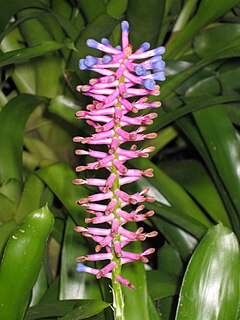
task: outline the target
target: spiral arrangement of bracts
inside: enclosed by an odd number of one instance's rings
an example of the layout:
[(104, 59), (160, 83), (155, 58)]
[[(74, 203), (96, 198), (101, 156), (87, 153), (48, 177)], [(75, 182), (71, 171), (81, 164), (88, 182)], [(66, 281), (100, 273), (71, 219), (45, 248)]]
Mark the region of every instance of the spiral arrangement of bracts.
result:
[[(82, 93), (93, 98), (93, 102), (87, 106), (87, 110), (77, 112), (76, 116), (81, 119), (85, 119), (87, 123), (95, 129), (95, 133), (88, 137), (75, 137), (73, 141), (90, 145), (107, 147), (105, 152), (91, 149), (87, 150), (77, 149), (76, 155), (88, 155), (96, 159), (84, 166), (77, 166), (76, 171), (107, 169), (109, 173), (107, 179), (94, 178), (73, 180), (75, 184), (85, 184), (97, 187), (99, 192), (78, 201), (79, 205), (86, 207), (87, 212), (94, 216), (85, 220), (87, 224), (96, 225), (88, 227), (78, 226), (74, 230), (81, 232), (83, 236), (92, 238), (97, 244), (95, 248), (96, 253), (77, 258), (77, 271), (92, 273), (98, 278), (104, 277), (113, 278), (115, 268), (121, 269), (121, 265), (139, 260), (143, 262), (148, 262), (147, 256), (154, 252), (154, 248), (150, 248), (141, 253), (134, 253), (123, 250), (125, 246), (133, 241), (143, 241), (148, 237), (155, 237), (158, 232), (145, 233), (142, 227), (135, 232), (129, 231), (124, 227), (127, 222), (140, 222), (153, 215), (153, 211), (144, 212), (145, 207), (142, 203), (155, 201), (154, 197), (147, 196), (148, 188), (130, 195), (121, 189), (122, 186), (138, 180), (141, 176), (153, 177), (153, 169), (149, 168), (142, 170), (128, 168), (125, 163), (130, 159), (149, 156), (149, 152), (153, 151), (155, 147), (148, 147), (144, 149), (138, 149), (135, 142), (156, 137), (156, 133), (144, 133), (146, 126), (153, 123), (153, 119), (157, 117), (157, 113), (152, 112), (147, 114), (137, 115), (138, 111), (160, 107), (161, 102), (149, 102), (146, 96), (151, 95), (158, 96), (161, 88), (156, 84), (156, 80), (161, 81), (165, 80), (164, 68), (165, 64), (161, 56), (165, 51), (163, 46), (149, 51), (150, 46), (148, 42), (143, 43), (138, 50), (132, 53), (132, 47), (129, 43), (128, 36), (129, 26), (127, 21), (123, 21), (121, 25), (122, 31), (122, 46), (113, 47), (107, 39), (103, 38), (100, 43), (92, 39), (87, 40), (87, 46), (101, 50), (105, 55), (101, 58), (90, 56), (80, 60), (79, 64), (80, 70), (90, 70), (98, 73), (102, 76), (90, 80), (88, 85), (78, 85), (77, 90)], [(110, 261), (101, 269), (90, 268), (80, 262), (87, 261), (101, 261), (104, 260)], [(115, 273), (115, 280), (133, 289), (134, 287), (130, 281)], [(131, 212), (126, 212), (125, 207), (131, 205), (135, 207)], [(129, 149), (123, 148), (126, 142), (133, 142)], [(107, 227), (98, 227), (97, 225), (105, 223)], [(130, 127), (136, 128), (129, 132)], [(134, 97), (138, 98), (133, 101)]]

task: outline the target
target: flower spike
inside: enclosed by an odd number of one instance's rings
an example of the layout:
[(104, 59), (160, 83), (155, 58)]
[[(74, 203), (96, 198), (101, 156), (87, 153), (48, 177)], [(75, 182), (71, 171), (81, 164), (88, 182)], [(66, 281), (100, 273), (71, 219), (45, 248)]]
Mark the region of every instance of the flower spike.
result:
[[(157, 235), (156, 230), (146, 234), (141, 226), (136, 232), (129, 231), (124, 225), (128, 222), (136, 222), (143, 221), (154, 214), (153, 210), (145, 212), (144, 202), (154, 202), (154, 197), (147, 195), (148, 188), (133, 194), (129, 194), (121, 189), (122, 185), (128, 184), (137, 180), (142, 176), (153, 177), (153, 168), (142, 170), (128, 168), (126, 161), (139, 157), (148, 158), (150, 152), (154, 151), (154, 147), (148, 147), (140, 150), (135, 143), (129, 148), (125, 148), (125, 142), (132, 142), (156, 138), (156, 133), (144, 133), (148, 125), (153, 123), (153, 119), (159, 115), (154, 112), (141, 114), (141, 110), (160, 107), (161, 103), (157, 101), (149, 102), (147, 95), (159, 96), (161, 87), (155, 81), (165, 81), (164, 64), (161, 55), (165, 53), (165, 48), (161, 46), (150, 50), (150, 43), (144, 42), (134, 53), (129, 42), (129, 23), (125, 20), (121, 24), (122, 36), (122, 45), (114, 48), (108, 40), (104, 38), (99, 42), (93, 39), (87, 40), (87, 45), (103, 52), (103, 58), (94, 57), (89, 55), (79, 61), (80, 70), (87, 70), (99, 73), (101, 77), (91, 79), (88, 85), (78, 85), (77, 90), (83, 94), (93, 98), (93, 102), (87, 106), (87, 110), (76, 112), (77, 118), (84, 119), (96, 131), (89, 137), (75, 137), (74, 141), (83, 144), (94, 145), (93, 149), (76, 149), (76, 155), (88, 155), (95, 160), (84, 166), (77, 166), (76, 171), (107, 169), (109, 173), (105, 179), (99, 178), (76, 179), (72, 182), (78, 185), (86, 184), (98, 188), (97, 193), (76, 201), (82, 206), (94, 217), (84, 219), (86, 223), (95, 225), (87, 227), (77, 226), (75, 230), (85, 236), (93, 239), (97, 244), (95, 248), (96, 253), (77, 258), (77, 271), (94, 274), (97, 278), (106, 277), (112, 280), (114, 302), (113, 306), (117, 308), (117, 302), (121, 294), (115, 292), (116, 284), (122, 284), (132, 289), (136, 289), (129, 281), (121, 276), (121, 265), (139, 260), (147, 264), (148, 256), (154, 252), (154, 248), (150, 248), (141, 253), (132, 253), (124, 250), (125, 246), (133, 241), (143, 241), (148, 237), (153, 237)], [(107, 264), (101, 269), (94, 269), (79, 263), (85, 261), (103, 261), (107, 259)], [(125, 207), (130, 205), (134, 207), (131, 212), (126, 211)], [(98, 150), (101, 145), (106, 145), (105, 151)], [(97, 225), (105, 223), (105, 228)], [(129, 131), (128, 126), (134, 127)]]

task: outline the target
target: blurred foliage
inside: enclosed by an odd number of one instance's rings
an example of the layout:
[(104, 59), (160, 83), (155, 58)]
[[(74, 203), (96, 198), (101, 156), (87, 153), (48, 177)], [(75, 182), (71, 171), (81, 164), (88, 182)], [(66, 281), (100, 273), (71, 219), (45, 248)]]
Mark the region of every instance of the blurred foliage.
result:
[[(131, 162), (131, 166), (138, 168), (154, 167), (155, 175), (152, 179), (143, 178), (132, 187), (150, 186), (150, 193), (156, 197), (157, 202), (147, 205), (156, 212), (155, 216), (141, 225), (147, 230), (158, 229), (158, 238), (149, 240), (156, 249), (156, 254), (146, 267), (137, 263), (124, 271), (137, 287), (136, 291), (125, 290), (126, 319), (161, 320), (183, 319), (196, 320), (238, 319), (239, 290), (240, 188), (240, 66), (240, 2), (236, 0), (87, 0), (30, 0), (14, 1), (0, 0), (0, 79), (0, 257), (11, 234), (30, 212), (47, 204), (55, 217), (55, 225), (38, 279), (32, 290), (32, 296), (24, 319), (88, 319), (109, 320), (114, 319), (108, 303), (112, 303), (107, 279), (98, 281), (90, 275), (75, 272), (75, 258), (90, 251), (92, 244), (73, 232), (74, 225), (84, 222), (86, 214), (75, 202), (91, 191), (83, 186), (73, 186), (71, 182), (76, 176), (73, 169), (77, 164), (84, 163), (86, 158), (75, 158), (72, 137), (76, 135), (88, 135), (91, 129), (81, 120), (76, 120), (74, 115), (77, 110), (86, 108), (87, 99), (75, 90), (77, 84), (87, 83), (91, 74), (78, 70), (78, 60), (88, 54), (96, 54), (95, 50), (87, 48), (85, 41), (89, 38), (100, 39), (107, 36), (115, 46), (120, 42), (119, 25), (124, 18), (130, 22), (130, 38), (135, 50), (144, 41), (149, 41), (152, 47), (165, 44), (167, 50), (165, 55), (167, 79), (161, 86), (162, 107), (157, 110), (158, 117), (148, 130), (158, 132), (158, 138), (152, 141), (156, 149), (151, 159), (138, 159)], [(211, 301), (211, 295), (217, 298)]]

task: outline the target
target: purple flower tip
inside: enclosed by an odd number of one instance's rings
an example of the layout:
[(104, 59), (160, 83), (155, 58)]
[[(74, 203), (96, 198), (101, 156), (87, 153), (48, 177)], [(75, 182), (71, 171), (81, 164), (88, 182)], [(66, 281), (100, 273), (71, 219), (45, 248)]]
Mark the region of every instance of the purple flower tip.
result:
[(104, 61), (102, 62), (106, 64), (112, 61), (113, 59), (113, 57), (109, 55), (104, 55), (102, 60)]
[(87, 56), (86, 57), (84, 61), (84, 64), (88, 67), (90, 67), (97, 63), (97, 58), (89, 55)]
[(119, 44), (118, 46), (117, 44), (116, 49), (121, 51), (122, 49), (122, 48)]
[(86, 70), (87, 68), (87, 67), (84, 62), (84, 59), (80, 59), (79, 62), (79, 69), (82, 70)]
[(146, 69), (143, 65), (139, 65), (135, 67), (134, 70), (137, 75), (141, 76), (146, 74)]
[(146, 89), (150, 90), (154, 90), (153, 89), (156, 83), (155, 82), (153, 79), (147, 79), (143, 81), (143, 85), (144, 85)]
[(88, 39), (86, 42), (87, 46), (93, 48), (97, 48), (98, 46), (98, 42), (96, 40), (92, 39)]
[(109, 44), (110, 46), (110, 41), (106, 38), (102, 38), (101, 41), (101, 43), (108, 46)]
[(129, 28), (129, 23), (126, 21), (122, 21), (121, 26), (122, 31), (124, 32), (128, 32)]
[(160, 54), (160, 55), (165, 53), (165, 48), (162, 46), (159, 47), (155, 49), (154, 50), (156, 55)]
[(159, 71), (160, 71), (164, 70), (165, 66), (165, 62), (163, 60), (159, 60), (159, 61), (154, 62), (152, 66), (153, 68), (154, 69), (155, 69)]
[(78, 272), (88, 272), (88, 268), (89, 270), (90, 268), (81, 263), (78, 263), (76, 269)]
[(154, 79), (160, 81), (164, 81), (166, 79), (165, 74), (163, 71), (161, 71), (154, 74)]
[(148, 50), (149, 50), (150, 46), (150, 43), (149, 42), (145, 42), (140, 46), (140, 50), (144, 52)]

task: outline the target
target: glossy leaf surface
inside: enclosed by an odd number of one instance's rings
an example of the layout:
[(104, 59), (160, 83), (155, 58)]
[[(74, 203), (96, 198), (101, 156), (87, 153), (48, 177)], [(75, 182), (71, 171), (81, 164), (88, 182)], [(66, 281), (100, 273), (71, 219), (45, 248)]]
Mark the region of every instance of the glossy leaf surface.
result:
[(194, 253), (190, 261), (185, 274), (180, 294), (180, 299), (178, 303), (178, 308), (176, 320), (188, 319), (203, 320), (201, 319), (214, 320), (237, 319), (240, 290), (240, 280), (238, 271), (240, 266), (239, 245), (235, 235), (232, 231), (220, 225), (211, 228), (201, 242)]

